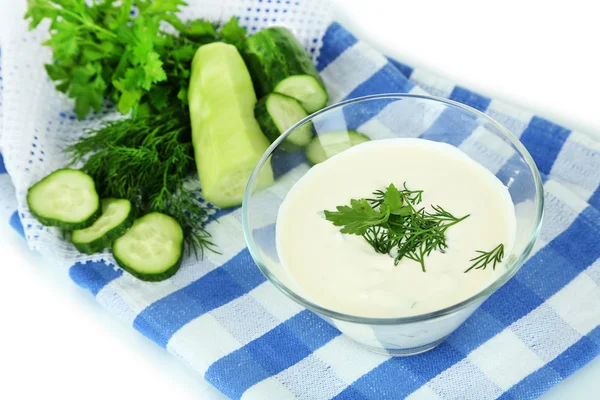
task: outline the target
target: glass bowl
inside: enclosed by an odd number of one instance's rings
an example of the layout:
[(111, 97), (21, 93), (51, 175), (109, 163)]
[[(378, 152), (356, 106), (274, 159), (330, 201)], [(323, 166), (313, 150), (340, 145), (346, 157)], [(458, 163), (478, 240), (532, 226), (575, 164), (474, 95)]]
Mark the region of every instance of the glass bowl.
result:
[[(314, 312), (343, 333), (373, 351), (396, 356), (417, 354), (431, 349), (440, 343), (472, 314), (486, 299), (510, 279), (525, 262), (538, 236), (543, 215), (543, 189), (540, 175), (529, 153), (513, 134), (488, 116), (470, 107), (446, 99), (407, 94), (386, 94), (362, 97), (338, 103), (313, 114), (299, 122), (282, 135), (269, 147), (256, 166), (248, 182), (243, 202), (243, 224), (244, 234), (252, 257), (266, 278), (287, 296), (304, 307)], [(453, 145), (496, 175), (508, 188), (515, 207), (517, 223), (517, 234), (511, 253), (505, 255), (504, 271), (495, 282), (462, 302), (433, 312), (408, 317), (390, 318), (370, 318), (345, 314), (324, 307), (301, 295), (301, 291), (279, 260), (276, 244), (276, 223), (279, 207), (289, 190), (311, 168), (302, 150), (291, 153), (280, 148), (285, 137), (311, 123), (315, 135), (338, 130), (356, 130), (374, 140), (390, 138), (420, 137)], [(257, 188), (256, 178), (269, 162), (276, 178), (274, 185), (267, 188)]]

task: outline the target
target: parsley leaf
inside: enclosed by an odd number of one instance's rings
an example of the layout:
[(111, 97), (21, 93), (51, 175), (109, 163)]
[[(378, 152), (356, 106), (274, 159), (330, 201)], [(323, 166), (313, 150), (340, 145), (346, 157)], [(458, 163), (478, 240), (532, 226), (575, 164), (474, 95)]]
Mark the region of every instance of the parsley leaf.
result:
[(185, 1), (179, 0), (146, 0), (148, 1), (141, 2), (143, 5), (145, 13), (151, 14), (154, 13), (175, 13), (179, 11), (180, 6), (186, 5)]
[(369, 227), (381, 224), (389, 219), (389, 210), (377, 211), (372, 207), (366, 199), (351, 199), (350, 206), (338, 206), (336, 211), (323, 211), (327, 220), (332, 222), (336, 226), (343, 226), (340, 232), (347, 234), (363, 235)]
[(46, 18), (53, 19), (57, 17), (57, 11), (48, 0), (27, 0), (28, 6), (28, 10), (25, 15), (25, 19), (30, 19), (29, 29), (31, 30), (35, 28), (40, 24), (42, 20)]
[(101, 66), (97, 63), (89, 63), (85, 65), (73, 68), (72, 73), (72, 78), (68, 94), (70, 98), (75, 98), (75, 112), (78, 118), (82, 118), (86, 116), (92, 108), (99, 112), (103, 103), (104, 94), (107, 88), (106, 84), (100, 75)]
[[(86, 2), (82, 0), (28, 0), (28, 9), (25, 18), (30, 20), (30, 29), (37, 27), (43, 19), (50, 19), (50, 38), (43, 44), (52, 48), (54, 61), (46, 66), (48, 76), (57, 83), (56, 89), (74, 99), (76, 115), (81, 120), (92, 110), (99, 110), (105, 98), (116, 102), (118, 110), (124, 114), (133, 110), (135, 117), (138, 112), (152, 113), (167, 107), (187, 108), (187, 93), (192, 59), (198, 46), (220, 40), (241, 47), (246, 34), (245, 29), (239, 26), (237, 18), (233, 17), (217, 32), (219, 24), (200, 19), (182, 22), (177, 15), (185, 2), (181, 0), (107, 0)], [(178, 31), (175, 35), (161, 28), (166, 22)], [(131, 13), (134, 2), (137, 8), (137, 13)]]
[(386, 190), (384, 197), (384, 202), (390, 210), (390, 214), (399, 215), (405, 214), (408, 207), (403, 206), (403, 199), (401, 196), (400, 191), (393, 185), (395, 184), (390, 184)]
[(219, 33), (222, 40), (227, 43), (235, 45), (238, 49), (241, 48), (244, 39), (246, 35), (246, 29), (240, 26), (237, 17), (232, 17), (228, 22), (224, 24)]
[[(173, 35), (160, 29), (161, 21), (183, 24), (176, 15), (184, 2), (180, 0), (145, 0), (135, 1), (139, 11), (135, 16), (131, 14), (133, 0), (128, 0), (117, 2), (109, 0), (89, 2), (81, 0), (28, 0), (28, 8), (25, 18), (30, 19), (30, 29), (36, 28), (44, 18), (50, 20), (50, 38), (43, 44), (53, 48), (53, 63), (46, 66), (49, 78), (57, 82), (57, 89), (66, 93), (75, 100), (75, 111), (78, 118), (83, 118), (93, 109), (99, 111), (106, 97), (118, 102), (118, 110), (124, 114), (137, 107), (141, 102), (149, 102), (147, 94), (157, 83), (167, 81), (169, 77), (164, 65), (176, 43), (170, 39), (170, 48), (159, 48)], [(181, 104), (177, 97), (182, 82), (178, 79), (173, 81), (174, 89), (170, 101)]]
[(216, 36), (216, 29), (214, 24), (208, 21), (198, 19), (189, 21), (182, 27), (181, 31), (185, 36), (193, 38), (197, 38), (205, 36)]

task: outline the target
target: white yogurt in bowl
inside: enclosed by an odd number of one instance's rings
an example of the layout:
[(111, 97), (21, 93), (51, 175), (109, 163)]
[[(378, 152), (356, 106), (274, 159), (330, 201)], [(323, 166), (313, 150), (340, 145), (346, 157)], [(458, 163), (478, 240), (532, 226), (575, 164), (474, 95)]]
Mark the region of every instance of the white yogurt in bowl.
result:
[[(408, 356), (433, 349), (457, 329), (491, 295), (511, 296), (510, 291), (497, 292), (521, 267), (531, 252), (539, 233), (543, 216), (543, 186), (538, 170), (528, 152), (513, 134), (483, 113), (450, 100), (410, 94), (381, 94), (344, 101), (311, 115), (280, 137), (265, 153), (255, 168), (246, 188), (242, 210), (242, 225), (250, 254), (267, 279), (287, 298), (314, 312), (349, 337), (372, 351), (395, 356)], [(332, 152), (356, 143), (354, 129), (371, 139), (310, 168), (299, 153), (286, 153), (281, 146), (287, 135), (311, 123), (315, 134), (305, 151), (306, 159), (316, 163)], [(276, 171), (274, 185), (261, 190), (257, 177), (267, 168)], [(494, 266), (490, 259), (467, 272), (482, 254), (478, 250), (500, 262)], [(409, 190), (422, 190), (422, 198), (402, 190), (405, 181)], [(379, 195), (374, 191), (385, 191), (385, 202), (380, 206)], [(273, 307), (283, 307), (284, 298), (273, 300)], [(366, 239), (360, 235), (374, 233), (379, 228), (379, 233)], [(460, 149), (437, 141), (460, 144)], [(414, 138), (427, 136), (431, 141)]]
[[(281, 263), (302, 294), (318, 305), (337, 312), (360, 317), (381, 318), (397, 318), (414, 316), (444, 309), (467, 299), (487, 287), (505, 272), (506, 258), (493, 268), (491, 264), (484, 269), (475, 269), (465, 272), (473, 263), (472, 259), (478, 255), (477, 250), (490, 251), (500, 244), (504, 245), (504, 254), (510, 254), (515, 239), (516, 223), (514, 206), (507, 188), (488, 170), (451, 145), (422, 139), (396, 138), (363, 143), (311, 168), (288, 193), (279, 209), (276, 226), (276, 246)], [(375, 190), (383, 190), (391, 184), (402, 189), (404, 182), (410, 190), (423, 190), (421, 206), (430, 211), (432, 205), (440, 205), (455, 216), (470, 216), (446, 230), (447, 247), (444, 252), (434, 251), (425, 258), (425, 272), (418, 262), (404, 258), (395, 266), (393, 255), (377, 253), (362, 236), (339, 233), (341, 228), (324, 218), (323, 211), (349, 204), (350, 199), (370, 198)]]

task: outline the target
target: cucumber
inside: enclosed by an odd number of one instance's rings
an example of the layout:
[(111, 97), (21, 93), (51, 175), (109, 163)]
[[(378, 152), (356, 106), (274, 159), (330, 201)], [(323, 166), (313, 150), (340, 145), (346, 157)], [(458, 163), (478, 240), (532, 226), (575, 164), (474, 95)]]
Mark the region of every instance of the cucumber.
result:
[[(240, 205), (247, 182), (254, 167), (269, 145), (269, 141), (263, 134), (254, 116), (256, 97), (250, 76), (242, 58), (235, 46), (219, 42), (202, 46), (196, 51), (193, 61), (188, 95), (192, 132), (192, 139), (200, 182), (205, 199), (217, 206), (225, 208)], [(273, 183), (273, 174), (269, 163), (264, 166), (257, 180), (257, 187), (265, 187)]]
[(72, 231), (71, 240), (75, 247), (82, 253), (91, 254), (95, 253), (111, 245), (114, 240), (121, 236), (132, 226), (134, 218), (134, 214), (132, 206), (129, 200), (123, 199), (101, 199), (101, 206), (102, 214), (89, 228)]
[(274, 92), (281, 93), (293, 97), (299, 100), (307, 112), (312, 113), (324, 108), (328, 100), (328, 96), (325, 88), (321, 80), (309, 75), (296, 75), (283, 80), (275, 87)]
[(244, 41), (242, 53), (254, 82), (256, 90), (260, 97), (264, 96), (273, 92), (284, 94), (297, 99), (308, 113), (312, 113), (324, 107), (329, 99), (322, 80), (308, 53), (293, 35), (284, 27), (271, 27), (258, 32)]
[[(308, 116), (307, 113), (296, 99), (277, 93), (272, 93), (259, 100), (255, 108), (255, 117), (268, 139), (272, 142), (276, 140), (279, 136), (299, 121)], [(291, 134), (287, 136), (281, 146), (285, 151), (295, 151), (305, 146), (310, 142), (312, 135), (312, 123), (309, 122), (298, 128)]]
[(306, 156), (310, 163), (317, 164), (326, 160), (341, 152), (361, 143), (371, 140), (366, 136), (354, 130), (339, 130), (341, 131), (336, 131), (321, 133), (314, 137), (305, 149)]
[(100, 215), (100, 203), (93, 179), (82, 171), (71, 169), (58, 169), (29, 188), (27, 196), (27, 201), (30, 211), (35, 218), (44, 225), (57, 227), (65, 229), (81, 229), (91, 226)]
[(180, 267), (183, 250), (183, 231), (179, 223), (173, 218), (165, 214), (154, 212), (135, 220), (132, 226), (125, 234), (114, 241), (112, 248), (113, 255), (119, 266), (134, 276), (145, 281), (162, 281), (174, 275)]

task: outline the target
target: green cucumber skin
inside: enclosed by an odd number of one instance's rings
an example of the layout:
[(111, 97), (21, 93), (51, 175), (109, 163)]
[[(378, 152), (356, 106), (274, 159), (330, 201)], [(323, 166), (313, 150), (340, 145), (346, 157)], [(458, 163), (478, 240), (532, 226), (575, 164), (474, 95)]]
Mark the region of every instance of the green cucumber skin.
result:
[[(270, 141), (272, 144), (283, 132), (280, 131), (268, 111), (267, 106), (267, 102), (272, 93), (260, 99), (256, 104), (254, 113), (256, 119), (265, 135)], [(284, 140), (280, 145), (281, 149), (287, 152), (294, 152), (303, 148), (291, 142)], [(296, 101), (296, 100), (287, 96), (280, 94), (275, 95), (287, 97)]]
[(57, 227), (61, 229), (70, 230), (84, 229), (89, 227), (101, 216), (101, 212), (99, 207), (96, 212), (86, 220), (79, 223), (67, 223), (63, 221), (58, 220), (41, 216), (37, 214), (32, 210), (30, 208), (30, 212), (41, 224), (46, 226)]
[(256, 104), (254, 111), (255, 118), (259, 124), (263, 132), (270, 142), (274, 141), (280, 136), (280, 132), (275, 123), (271, 117), (267, 109), (267, 101), (269, 96), (267, 95), (260, 99)]
[(101, 215), (100, 202), (99, 198), (98, 198), (96, 211), (85, 220), (77, 223), (72, 223), (66, 222), (52, 218), (45, 217), (36, 213), (32, 207), (30, 207), (30, 196), (35, 187), (42, 183), (47, 179), (51, 178), (53, 174), (62, 171), (73, 170), (69, 168), (63, 168), (55, 171), (43, 178), (28, 189), (27, 200), (30, 213), (43, 225), (48, 226), (57, 227), (61, 229), (71, 230), (82, 229), (86, 228), (92, 225), (99, 217)]
[[(126, 237), (126, 234), (118, 238), (113, 242), (112, 249), (112, 254), (119, 267), (126, 271), (137, 279), (148, 282), (156, 282), (165, 280), (171, 277), (177, 272), (181, 265), (183, 257), (184, 245), (185, 240), (183, 236), (183, 231), (180, 224), (172, 217), (166, 214), (153, 212), (140, 217), (137, 221), (148, 218), (154, 215), (159, 215), (167, 217), (175, 222), (179, 228), (180, 236), (180, 242), (177, 247), (178, 247), (177, 259), (171, 264), (166, 266), (160, 272), (148, 273), (141, 272), (136, 268), (131, 266), (119, 255), (118, 242)], [(136, 229), (133, 225), (131, 229)], [(136, 221), (134, 220), (134, 226)]]
[(314, 77), (326, 93), (325, 86), (308, 53), (286, 27), (271, 27), (258, 32), (245, 40), (242, 53), (254, 83), (255, 89), (260, 97), (273, 92), (278, 83), (291, 76), (298, 75), (309, 75)]
[(126, 219), (121, 223), (97, 239), (86, 243), (73, 241), (73, 236), (71, 236), (72, 242), (79, 252), (86, 254), (94, 254), (108, 247), (117, 239), (127, 232), (132, 225), (135, 219), (135, 212), (132, 205), (130, 211)]
[(267, 138), (272, 143), (278, 138), (281, 133), (275, 124), (275, 122), (269, 113), (267, 109), (267, 101), (270, 97), (267, 95), (259, 100), (254, 108), (254, 117), (260, 126), (260, 127)]
[[(171, 266), (162, 272), (154, 274), (145, 274), (141, 273), (130, 267), (120, 259), (117, 255), (113, 253), (113, 255), (119, 267), (126, 271), (133, 276), (138, 279), (147, 282), (156, 282), (163, 281), (173, 276), (179, 269), (182, 261), (182, 256)], [(183, 241), (181, 247), (181, 254), (183, 254)]]

